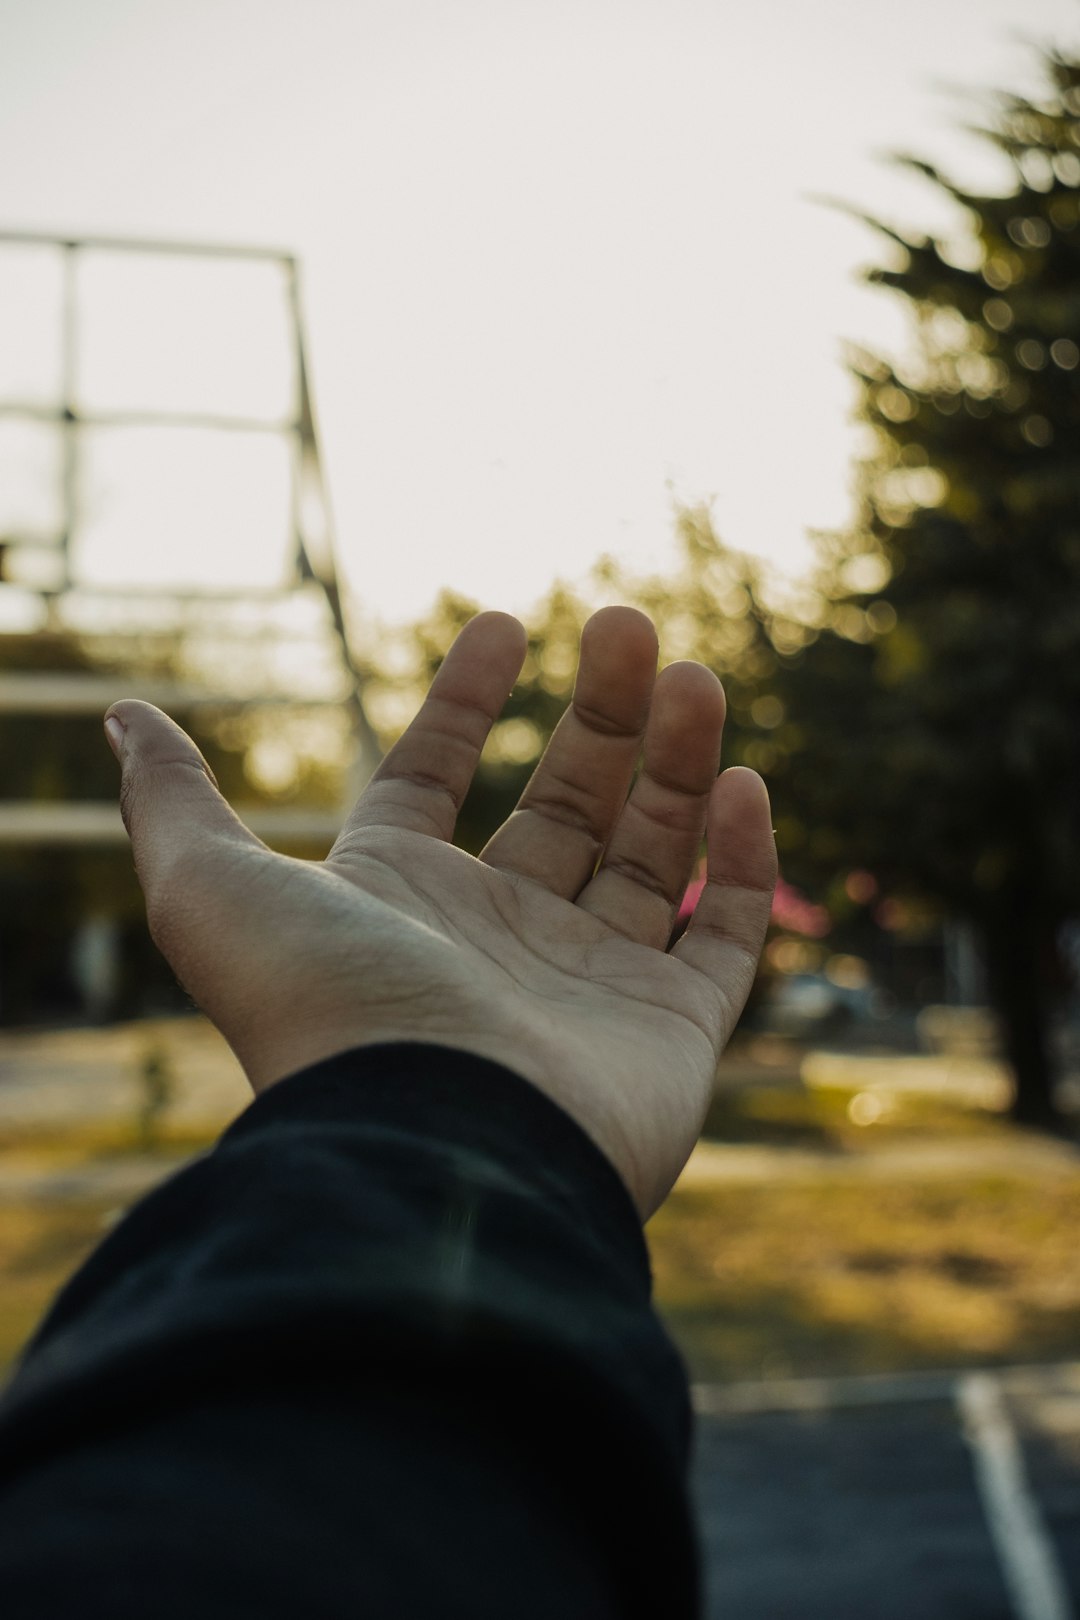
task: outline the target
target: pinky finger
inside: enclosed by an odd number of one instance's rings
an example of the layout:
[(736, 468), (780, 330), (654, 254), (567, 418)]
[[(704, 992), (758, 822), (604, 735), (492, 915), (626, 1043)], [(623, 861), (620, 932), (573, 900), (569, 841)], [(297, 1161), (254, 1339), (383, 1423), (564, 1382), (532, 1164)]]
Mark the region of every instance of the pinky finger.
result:
[(686, 931), (671, 954), (710, 978), (722, 994), (725, 1010), (724, 1041), (728, 1038), (751, 990), (768, 925), (777, 875), (777, 861), (767, 789), (760, 776), (747, 768), (735, 767), (722, 772), (713, 790), (708, 813), (706, 883)]

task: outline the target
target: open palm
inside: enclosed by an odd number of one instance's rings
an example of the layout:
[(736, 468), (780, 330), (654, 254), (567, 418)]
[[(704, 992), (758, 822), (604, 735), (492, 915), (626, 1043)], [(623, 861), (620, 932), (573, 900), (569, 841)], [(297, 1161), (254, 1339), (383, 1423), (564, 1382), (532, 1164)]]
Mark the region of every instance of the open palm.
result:
[[(256, 1091), (332, 1053), (384, 1040), (434, 1042), (476, 1052), (522, 1073), (569, 1112), (613, 1161), (644, 1219), (663, 1201), (697, 1138), (712, 1089), (716, 1063), (748, 993), (767, 924), (776, 870), (764, 784), (749, 770), (717, 772), (725, 701), (718, 681), (699, 664), (677, 663), (656, 676), (656, 637), (648, 618), (626, 607), (596, 613), (584, 629), (575, 695), (515, 811), (476, 859), (451, 845), (455, 821), (488, 732), (520, 669), (527, 643), (516, 619), (482, 613), (458, 636), (414, 721), (368, 783), (326, 862), (303, 862), (274, 854), (246, 830), (221, 798), (194, 743), (157, 709), (129, 699), (109, 711), (121, 723), (122, 801), (154, 937), (185, 986), (233, 1046)], [(688, 932), (669, 953), (674, 917), (707, 830), (709, 878)]]

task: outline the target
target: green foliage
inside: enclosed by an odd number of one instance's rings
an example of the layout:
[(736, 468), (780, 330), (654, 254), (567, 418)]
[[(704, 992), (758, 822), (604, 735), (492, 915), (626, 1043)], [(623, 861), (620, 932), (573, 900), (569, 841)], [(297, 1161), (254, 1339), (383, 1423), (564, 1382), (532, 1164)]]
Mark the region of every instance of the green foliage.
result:
[(909, 240), (904, 265), (872, 275), (903, 298), (917, 321), (915, 351), (899, 366), (869, 360), (858, 367), (864, 418), (873, 430), (875, 448), (863, 467), (865, 555), (881, 557), (893, 575), (882, 599), (897, 619), (876, 650), (876, 708), (890, 741), (889, 786), (916, 817), (892, 816), (894, 863), (981, 920), (1023, 888), (1050, 924), (1076, 911), (1080, 878), (1074, 835), (1079, 802), (1074, 719), (1080, 691), (1080, 370), (1080, 65), (1051, 57), (1046, 98), (1036, 103), (1008, 97), (989, 136), (1015, 164), (1016, 188), (1009, 196), (973, 197), (923, 165), (927, 177), (967, 209), (971, 269), (951, 263), (940, 243)]
[(871, 447), (861, 468), (863, 523), (824, 559), (832, 621), (796, 671), (785, 670), (780, 685), (790, 714), (805, 726), (815, 762), (798, 783), (806, 821), (830, 831), (854, 862), (871, 867), (889, 886), (914, 888), (972, 919), (982, 931), (991, 992), (1005, 1023), (1006, 1044), (1021, 1085), (1021, 1111), (1035, 1119), (1051, 1112), (1045, 1030), (1052, 992), (1057, 988), (1056, 936), (1080, 905), (1080, 758), (1075, 743), (1080, 684), (1080, 93), (1080, 62), (1050, 55), (1041, 99), (1001, 98), (987, 135), (1012, 162), (1016, 185), (1004, 195), (972, 195), (916, 159), (904, 159), (964, 209), (962, 237), (949, 243), (887, 231), (901, 262), (871, 271), (870, 279), (900, 296), (912, 318), (913, 343), (902, 361), (860, 356), (854, 366)]

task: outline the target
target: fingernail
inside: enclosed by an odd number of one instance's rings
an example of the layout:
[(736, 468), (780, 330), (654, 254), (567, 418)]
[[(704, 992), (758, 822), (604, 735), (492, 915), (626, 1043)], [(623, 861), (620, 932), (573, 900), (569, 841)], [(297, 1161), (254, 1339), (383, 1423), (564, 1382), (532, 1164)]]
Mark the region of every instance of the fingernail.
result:
[(115, 716), (109, 716), (104, 723), (104, 727), (111, 749), (119, 761), (125, 729), (121, 721)]

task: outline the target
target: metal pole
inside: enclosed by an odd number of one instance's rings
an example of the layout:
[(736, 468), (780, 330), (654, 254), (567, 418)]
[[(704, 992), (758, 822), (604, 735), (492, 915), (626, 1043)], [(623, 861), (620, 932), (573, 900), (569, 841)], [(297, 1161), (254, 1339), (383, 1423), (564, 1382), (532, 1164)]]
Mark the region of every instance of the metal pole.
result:
[(353, 780), (347, 789), (351, 799), (360, 791), (382, 758), (382, 751), (363, 704), (361, 676), (350, 643), (335, 563), (334, 532), (329, 498), (323, 473), (314, 409), (309, 386), (298, 265), (292, 258), (288, 262), (288, 293), (295, 337), (298, 398), (297, 513), (302, 526), (305, 484), (317, 495), (323, 520), (322, 555), (315, 560), (302, 527), (297, 535), (300, 571), (314, 577), (323, 589), (351, 681), (349, 707), (352, 717), (356, 749)]
[[(71, 587), (71, 543), (77, 520), (78, 488), (77, 402), (76, 397), (78, 356), (77, 262), (78, 244), (70, 241), (63, 244), (63, 300), (61, 365), (62, 463), (62, 531), (60, 540), (62, 564), (61, 591)], [(55, 593), (50, 593), (50, 610), (55, 602)]]

